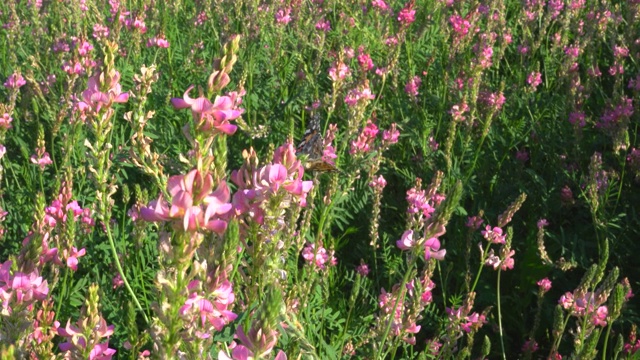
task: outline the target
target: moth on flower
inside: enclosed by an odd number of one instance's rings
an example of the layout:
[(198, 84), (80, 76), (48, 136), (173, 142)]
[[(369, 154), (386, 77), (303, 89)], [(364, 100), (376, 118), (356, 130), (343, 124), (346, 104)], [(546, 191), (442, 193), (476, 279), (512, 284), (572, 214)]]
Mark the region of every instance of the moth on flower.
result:
[(319, 114), (315, 114), (310, 118), (309, 125), (304, 134), (301, 141), (296, 148), (296, 153), (299, 154), (307, 155), (306, 161), (304, 165), (306, 170), (317, 172), (337, 172), (341, 171), (336, 166), (333, 159), (337, 157), (330, 141), (324, 138), (321, 133)]

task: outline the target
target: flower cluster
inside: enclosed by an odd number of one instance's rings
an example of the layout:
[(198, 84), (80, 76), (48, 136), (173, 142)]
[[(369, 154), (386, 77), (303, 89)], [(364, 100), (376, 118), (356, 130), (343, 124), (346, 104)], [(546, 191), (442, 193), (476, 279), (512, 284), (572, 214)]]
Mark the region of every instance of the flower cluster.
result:
[(30, 307), (33, 303), (45, 300), (49, 292), (47, 281), (40, 276), (36, 269), (29, 273), (17, 272), (12, 274), (10, 270), (13, 263), (11, 260), (6, 260), (0, 267), (0, 299), (2, 302), (0, 309), (0, 317), (11, 315), (15, 308), (22, 309)]
[(308, 243), (302, 251), (302, 256), (305, 261), (310, 265), (317, 269), (324, 270), (327, 264), (333, 266), (337, 265), (337, 260), (333, 254), (333, 251), (329, 251), (322, 246), (317, 246), (314, 244)]
[(169, 178), (167, 185), (167, 191), (171, 198), (171, 202), (166, 201), (163, 194), (156, 200), (151, 201), (148, 207), (140, 208), (140, 214), (143, 219), (151, 222), (170, 221), (174, 229), (186, 232), (193, 232), (203, 230), (207, 230), (222, 234), (227, 228), (227, 217), (232, 208), (229, 189), (225, 181), (220, 181), (216, 190), (213, 190), (213, 179), (211, 173), (203, 173), (194, 169), (185, 175), (176, 175)]
[(215, 282), (210, 286), (206, 286), (212, 291), (206, 292), (198, 289), (202, 287), (200, 280), (195, 280), (191, 281), (187, 288), (191, 293), (179, 311), (180, 316), (185, 320), (185, 324), (191, 324), (195, 329), (195, 336), (201, 339), (207, 339), (211, 337), (214, 332), (213, 329), (221, 332), (224, 326), (236, 319), (237, 315), (230, 310), (235, 298), (232, 284), (226, 278), (226, 276), (217, 276)]
[(216, 96), (213, 102), (203, 96), (194, 99), (189, 96), (189, 92), (194, 88), (191, 85), (185, 92), (182, 99), (178, 98), (172, 98), (171, 102), (175, 109), (183, 109), (190, 108), (193, 120), (197, 131), (207, 134), (212, 134), (223, 133), (229, 135), (234, 134), (238, 127), (230, 123), (230, 121), (239, 118), (245, 110), (237, 108), (241, 101), (241, 99), (237, 93), (231, 93), (227, 96)]
[(394, 285), (392, 292), (387, 292), (383, 287), (378, 298), (378, 303), (383, 321), (382, 325), (388, 325), (390, 321), (390, 336), (397, 337), (401, 337), (403, 341), (409, 344), (415, 345), (416, 341), (415, 335), (420, 331), (421, 326), (416, 324), (419, 319), (419, 315), (412, 314), (410, 296), (406, 297), (398, 285)]
[(569, 311), (574, 316), (582, 318), (585, 317), (589, 319), (593, 326), (606, 326), (607, 322), (608, 308), (604, 304), (608, 298), (603, 294), (599, 294), (592, 292), (586, 292), (579, 289), (574, 292), (575, 293), (567, 292), (561, 296), (559, 303), (564, 309)]
[[(78, 102), (77, 107), (82, 113), (86, 113), (90, 111), (97, 113), (104, 107), (109, 107), (114, 103), (123, 103), (128, 101), (129, 96), (128, 92), (122, 92), (120, 82), (119, 84), (120, 76), (119, 72), (114, 71), (112, 76), (110, 76), (105, 73), (97, 73), (88, 79), (87, 88), (82, 94), (82, 101)], [(104, 85), (105, 91), (101, 91), (101, 85)]]
[(242, 154), (246, 161), (241, 168), (232, 172), (230, 179), (238, 188), (233, 197), (233, 208), (237, 216), (244, 215), (250, 217), (259, 224), (263, 224), (264, 216), (264, 210), (262, 204), (274, 196), (285, 196), (284, 202), (295, 201), (302, 206), (306, 206), (306, 196), (313, 186), (313, 181), (303, 181), (304, 167), (301, 162), (296, 158), (295, 149), (292, 144), (288, 143), (275, 150), (272, 163), (259, 167), (256, 155), (253, 149)]

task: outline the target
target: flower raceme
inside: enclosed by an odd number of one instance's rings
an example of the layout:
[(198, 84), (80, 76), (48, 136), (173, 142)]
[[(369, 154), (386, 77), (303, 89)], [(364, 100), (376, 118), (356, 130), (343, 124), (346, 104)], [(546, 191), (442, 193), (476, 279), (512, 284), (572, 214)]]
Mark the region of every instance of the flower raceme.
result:
[(243, 155), (246, 163), (238, 170), (234, 170), (231, 175), (231, 181), (239, 187), (233, 198), (233, 203), (236, 215), (247, 214), (260, 224), (263, 220), (263, 210), (260, 205), (271, 197), (279, 193), (281, 188), (302, 206), (306, 206), (306, 196), (313, 186), (313, 181), (303, 181), (304, 167), (301, 162), (296, 158), (295, 149), (292, 144), (288, 143), (278, 148), (274, 153), (272, 163), (256, 168), (257, 160), (255, 153), (251, 150)]
[[(78, 109), (83, 112), (90, 109), (97, 113), (104, 107), (110, 107), (112, 103), (123, 103), (128, 101), (129, 93), (121, 91), (121, 85), (119, 84), (120, 76), (119, 72), (114, 71), (112, 76), (110, 76), (105, 73), (97, 73), (88, 79), (87, 88), (82, 94), (82, 100), (78, 104)], [(105, 91), (101, 91), (101, 84), (104, 84)]]
[(172, 98), (171, 102), (175, 109), (183, 109), (190, 108), (191, 110), (193, 119), (199, 131), (210, 133), (223, 133), (229, 135), (235, 134), (237, 127), (228, 121), (236, 119), (241, 116), (244, 111), (243, 109), (238, 109), (237, 106), (240, 100), (238, 96), (216, 96), (213, 102), (203, 96), (194, 99), (188, 96), (194, 86), (190, 86), (185, 92), (183, 98)]
[(195, 169), (186, 174), (173, 176), (168, 179), (167, 190), (171, 197), (171, 203), (165, 201), (162, 194), (157, 200), (151, 201), (148, 207), (144, 207), (140, 211), (141, 216), (144, 220), (153, 222), (162, 221), (171, 221), (175, 229), (181, 229), (186, 232), (192, 232), (204, 229), (221, 234), (226, 230), (227, 224), (225, 216), (233, 208), (230, 202), (230, 192), (226, 182), (222, 181), (218, 184), (218, 188), (213, 192), (213, 179), (210, 173), (205, 174)]
[(30, 273), (16, 272), (13, 274), (9, 273), (12, 263), (11, 259), (0, 265), (0, 299), (2, 302), (0, 306), (0, 315), (10, 315), (12, 312), (12, 304), (15, 308), (17, 306), (26, 307), (37, 301), (41, 301), (46, 299), (49, 292), (47, 281), (40, 277), (36, 269)]

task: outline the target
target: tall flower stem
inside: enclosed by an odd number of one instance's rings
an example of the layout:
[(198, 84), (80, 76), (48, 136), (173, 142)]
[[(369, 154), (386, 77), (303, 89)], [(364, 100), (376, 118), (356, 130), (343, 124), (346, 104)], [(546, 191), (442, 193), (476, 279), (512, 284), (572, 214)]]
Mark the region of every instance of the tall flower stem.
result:
[(501, 310), (501, 298), (500, 294), (501, 274), (501, 268), (498, 269), (497, 282), (497, 298), (498, 318), (499, 332), (501, 348), (503, 360), (506, 360), (506, 356), (505, 352), (502, 321)]

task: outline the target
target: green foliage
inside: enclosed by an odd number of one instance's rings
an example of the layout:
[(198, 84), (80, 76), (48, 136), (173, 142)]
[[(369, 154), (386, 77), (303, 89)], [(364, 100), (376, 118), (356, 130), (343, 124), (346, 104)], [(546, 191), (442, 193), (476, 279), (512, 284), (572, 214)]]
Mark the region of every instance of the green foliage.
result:
[[(100, 286), (100, 316), (116, 327), (108, 345), (131, 358), (158, 345), (158, 323), (171, 330), (160, 352), (174, 345), (188, 357), (205, 352), (211, 359), (228, 350), (235, 333), (258, 328), (275, 337), (271, 358), (281, 349), (291, 358), (343, 359), (350, 358), (426, 359), (435, 358), (531, 358), (552, 356), (638, 358), (623, 351), (633, 324), (640, 323), (639, 299), (624, 296), (638, 287), (640, 151), (638, 135), (638, 39), (640, 7), (634, 2), (486, 2), (388, 1), (389, 11), (380, 8), (380, 2), (316, 1), (122, 1), (89, 0), (82, 2), (11, 1), (0, 4), (0, 81), (17, 74), (27, 81), (21, 88), (0, 87), (0, 116), (12, 117), (11, 127), (0, 122), (0, 142), (6, 149), (0, 160), (1, 230), (0, 261), (10, 260), (7, 276), (35, 271), (46, 281), (55, 319), (61, 323), (95, 315), (85, 306), (91, 284)], [(234, 208), (222, 218), (227, 232), (204, 231), (196, 250), (179, 247), (186, 231), (170, 221), (152, 225), (140, 218), (140, 210), (159, 198), (172, 202), (170, 176), (183, 176), (193, 170), (213, 173), (213, 189), (226, 180)], [(337, 128), (331, 150), (337, 155), (335, 172), (319, 173), (309, 167), (290, 178), (314, 183), (303, 202), (283, 183), (256, 209), (246, 210), (237, 195), (258, 196), (231, 179), (234, 172), (254, 160), (248, 179), (256, 187), (269, 188), (273, 177), (260, 174), (280, 145), (304, 141), (314, 113), (320, 116), (320, 139)], [(221, 278), (230, 281), (234, 298), (224, 305), (240, 316), (202, 340), (185, 329), (192, 325), (179, 310), (192, 293), (217, 302)], [(214, 98), (238, 91), (233, 107), (244, 109), (234, 135), (203, 131), (192, 111), (173, 108), (171, 99)], [(78, 108), (91, 75), (118, 70), (120, 88), (131, 95), (126, 103), (103, 104), (104, 124)], [(17, 310), (0, 325), (0, 334), (26, 340), (39, 306)], [(23, 348), (2, 348), (2, 357), (47, 353), (25, 341)], [(144, 94), (140, 89), (142, 69), (154, 66), (157, 76)], [(588, 303), (587, 310), (556, 304), (568, 294)], [(229, 84), (213, 92), (209, 82), (218, 70), (229, 77)], [(63, 200), (87, 211), (81, 215), (69, 207), (55, 215), (55, 202)], [(482, 234), (496, 227), (510, 236), (506, 243)], [(394, 123), (401, 133), (396, 144), (382, 138)], [(606, 324), (591, 325), (602, 306), (608, 309)], [(536, 282), (547, 276), (553, 287), (542, 295)], [(342, 64), (350, 69), (343, 80), (330, 75)], [(522, 346), (533, 339), (540, 350), (528, 355)], [(415, 21), (402, 23), (403, 10), (415, 10)], [(321, 154), (298, 154), (299, 159), (326, 161)], [(350, 97), (368, 93), (375, 95), (350, 105)], [(525, 193), (528, 199), (511, 210), (512, 200)], [(81, 248), (77, 269), (67, 262)], [(473, 215), (484, 221), (477, 227), (466, 226)], [(216, 154), (211, 166), (199, 153)], [(379, 132), (365, 143), (373, 123)], [(157, 39), (167, 39), (169, 48), (157, 46)], [(8, 333), (5, 323), (23, 330)], [(290, 22), (277, 21), (290, 10)], [(381, 174), (387, 186), (375, 187)], [(207, 153), (210, 138), (218, 147)], [(374, 65), (364, 70), (366, 55)], [(52, 164), (35, 164), (48, 156)], [(506, 266), (512, 250), (514, 265)], [(541, 84), (531, 83), (538, 72)], [(110, 35), (99, 35), (103, 25)]]

